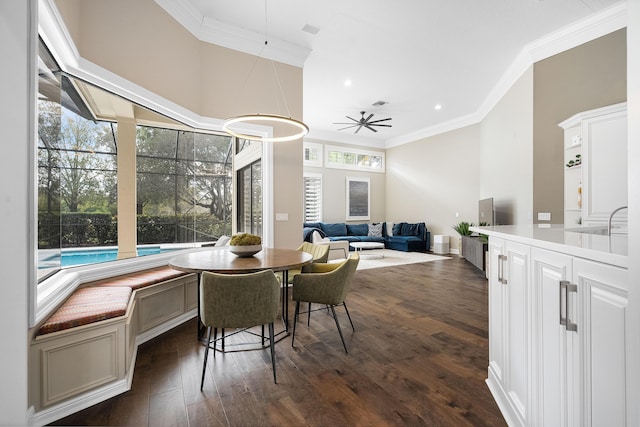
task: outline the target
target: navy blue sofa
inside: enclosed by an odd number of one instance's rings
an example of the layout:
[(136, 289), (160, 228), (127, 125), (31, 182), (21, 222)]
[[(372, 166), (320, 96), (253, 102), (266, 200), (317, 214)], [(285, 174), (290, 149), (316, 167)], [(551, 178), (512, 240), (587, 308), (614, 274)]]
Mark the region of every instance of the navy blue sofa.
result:
[(333, 241), (340, 240), (345, 240), (351, 242), (377, 242), (384, 243), (385, 248), (403, 251), (426, 251), (430, 250), (430, 232), (428, 231), (424, 222), (416, 223), (409, 223), (403, 222), (395, 223), (391, 232), (387, 232), (387, 223), (382, 223), (381, 235), (378, 236), (370, 235), (369, 230), (369, 224), (324, 223), (323, 221), (316, 223), (304, 223), (303, 236), (304, 240), (311, 242), (311, 235), (313, 231), (318, 231), (322, 237), (326, 237)]

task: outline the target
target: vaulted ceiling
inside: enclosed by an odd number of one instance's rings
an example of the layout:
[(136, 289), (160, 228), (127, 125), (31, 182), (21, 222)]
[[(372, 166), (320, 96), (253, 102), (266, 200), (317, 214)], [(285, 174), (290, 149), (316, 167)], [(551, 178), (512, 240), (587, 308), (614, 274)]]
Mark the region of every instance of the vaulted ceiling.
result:
[[(200, 40), (303, 67), (303, 118), (311, 130), (309, 137), (373, 146), (388, 147), (479, 121), (500, 95), (531, 63), (624, 26), (626, 22), (625, 2), (610, 0), (401, 0), (323, 0), (154, 0)], [(366, 128), (337, 130), (346, 126), (333, 123), (350, 121), (345, 116), (360, 119), (362, 111), (375, 114), (371, 120), (391, 117), (391, 127), (378, 127), (376, 133)]]

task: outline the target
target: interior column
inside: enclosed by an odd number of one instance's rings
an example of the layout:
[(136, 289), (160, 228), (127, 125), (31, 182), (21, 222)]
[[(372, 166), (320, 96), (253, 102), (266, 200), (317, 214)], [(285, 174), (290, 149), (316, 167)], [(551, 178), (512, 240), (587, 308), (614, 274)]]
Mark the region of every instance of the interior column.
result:
[(130, 119), (119, 119), (117, 129), (117, 147), (118, 153), (117, 157), (118, 225), (118, 259), (137, 257), (137, 243), (136, 200), (137, 196), (136, 189), (136, 123)]

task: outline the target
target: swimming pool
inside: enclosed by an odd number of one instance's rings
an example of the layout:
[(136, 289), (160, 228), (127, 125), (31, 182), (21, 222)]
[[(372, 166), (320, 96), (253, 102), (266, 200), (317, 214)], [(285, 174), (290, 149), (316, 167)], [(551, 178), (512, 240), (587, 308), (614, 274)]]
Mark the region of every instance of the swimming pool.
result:
[[(41, 259), (39, 263), (39, 268), (50, 268), (56, 266), (65, 267), (113, 261), (117, 259), (117, 248), (113, 247), (105, 247), (101, 248), (73, 249), (65, 249), (60, 252), (56, 252), (49, 256)], [(149, 246), (141, 246), (137, 248), (138, 256), (144, 256), (165, 253), (185, 248), (181, 246), (175, 247)]]

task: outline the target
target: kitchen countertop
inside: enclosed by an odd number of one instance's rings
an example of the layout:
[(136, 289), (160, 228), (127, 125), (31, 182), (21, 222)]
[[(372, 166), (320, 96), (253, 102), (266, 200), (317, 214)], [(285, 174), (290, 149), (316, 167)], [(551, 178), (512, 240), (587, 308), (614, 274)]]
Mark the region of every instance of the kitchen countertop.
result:
[[(613, 234), (609, 236), (605, 234), (594, 234), (587, 232), (568, 231), (579, 229), (575, 227), (568, 229), (564, 225), (546, 224), (529, 224), (527, 225), (511, 225), (480, 227), (470, 227), (471, 231), (509, 240), (540, 248), (563, 253), (574, 256), (626, 268), (628, 267), (627, 253), (628, 247), (626, 234)], [(598, 227), (585, 227), (580, 230), (589, 231), (598, 230)]]

